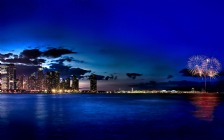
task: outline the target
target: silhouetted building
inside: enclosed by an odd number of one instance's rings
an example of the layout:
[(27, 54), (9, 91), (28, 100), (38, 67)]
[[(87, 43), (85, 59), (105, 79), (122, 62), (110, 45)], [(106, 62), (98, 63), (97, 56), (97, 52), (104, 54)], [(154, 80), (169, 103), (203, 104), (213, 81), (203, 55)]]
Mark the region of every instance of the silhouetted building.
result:
[(46, 75), (46, 80), (47, 92), (51, 93), (53, 89), (55, 90), (59, 89), (60, 83), (60, 73), (56, 71), (50, 71), (52, 72), (47, 72)]
[(77, 91), (78, 93), (79, 89), (79, 81), (75, 75), (73, 75), (72, 78), (72, 89), (73, 91)]
[(66, 78), (65, 83), (65, 89), (70, 89), (70, 78)]
[(92, 93), (96, 93), (97, 91), (97, 76), (94, 74), (93, 73), (90, 77), (90, 90)]
[(16, 88), (16, 82), (17, 84), (16, 75), (16, 68), (14, 64), (0, 64), (0, 86), (1, 90), (15, 90)]

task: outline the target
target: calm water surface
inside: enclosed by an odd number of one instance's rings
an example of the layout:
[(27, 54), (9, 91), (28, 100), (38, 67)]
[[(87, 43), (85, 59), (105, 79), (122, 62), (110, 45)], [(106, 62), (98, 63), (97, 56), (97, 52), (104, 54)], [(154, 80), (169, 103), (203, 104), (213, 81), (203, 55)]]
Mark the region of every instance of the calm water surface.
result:
[(39, 139), (43, 140), (47, 139), (82, 140), (153, 140), (161, 139), (172, 140), (196, 140), (224, 139), (224, 96), (216, 94), (202, 95), (130, 95), (92, 94), (68, 94), (60, 95), (32, 94), (0, 94), (0, 138), (5, 140), (10, 139), (17, 139), (26, 140)]

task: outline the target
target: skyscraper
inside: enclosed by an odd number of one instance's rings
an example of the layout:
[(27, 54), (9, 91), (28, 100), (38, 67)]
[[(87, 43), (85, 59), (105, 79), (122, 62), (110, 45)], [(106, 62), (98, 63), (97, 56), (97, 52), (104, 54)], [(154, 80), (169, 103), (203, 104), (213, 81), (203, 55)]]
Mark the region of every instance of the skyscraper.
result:
[(37, 75), (37, 90), (42, 91), (45, 89), (45, 84), (44, 83), (45, 79), (43, 71), (43, 68), (38, 68)]
[(14, 64), (9, 64), (7, 65), (8, 67), (8, 86), (9, 88), (7, 89), (12, 90), (16, 90), (16, 68)]
[(66, 90), (70, 89), (70, 78), (68, 78), (70, 77), (66, 78), (65, 83), (65, 89), (68, 89)]
[(1, 90), (16, 90), (16, 68), (14, 64), (0, 64), (0, 86)]
[(30, 74), (32, 75), (28, 77), (28, 89), (31, 90), (37, 90), (37, 80), (34, 72), (33, 74)]
[(90, 77), (90, 90), (92, 93), (96, 93), (97, 91), (97, 76), (94, 74), (93, 73)]
[(47, 72), (46, 75), (46, 80), (47, 92), (50, 93), (51, 93), (53, 89), (59, 89), (60, 81), (60, 73), (56, 71), (50, 71), (52, 72)]
[(72, 90), (76, 92), (80, 91), (79, 90), (79, 81), (75, 75), (73, 75), (72, 78)]
[(25, 88), (25, 75), (21, 75), (18, 80), (17, 86), (18, 84), (17, 89), (22, 90), (26, 89)]

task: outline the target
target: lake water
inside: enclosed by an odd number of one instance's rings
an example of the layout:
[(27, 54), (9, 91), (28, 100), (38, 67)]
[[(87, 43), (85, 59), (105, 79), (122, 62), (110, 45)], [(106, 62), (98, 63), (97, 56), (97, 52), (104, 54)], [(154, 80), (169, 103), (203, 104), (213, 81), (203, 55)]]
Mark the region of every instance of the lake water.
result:
[(162, 94), (158, 95), (148, 94), (149, 95), (113, 94), (61, 94), (57, 95), (37, 94), (0, 94), (0, 138), (4, 140), (13, 139), (30, 140), (34, 139), (73, 140), (156, 140), (160, 139), (173, 140), (198, 140), (223, 139), (224, 135), (224, 100), (222, 96), (217, 94), (199, 95), (166, 95)]

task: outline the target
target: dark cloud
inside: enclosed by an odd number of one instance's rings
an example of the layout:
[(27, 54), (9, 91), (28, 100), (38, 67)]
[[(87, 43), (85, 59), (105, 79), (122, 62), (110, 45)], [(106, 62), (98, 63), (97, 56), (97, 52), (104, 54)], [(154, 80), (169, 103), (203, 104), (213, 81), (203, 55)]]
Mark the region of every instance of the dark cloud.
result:
[(14, 55), (12, 54), (14, 53), (9, 53), (5, 54), (0, 54), (0, 59), (3, 59), (8, 58)]
[(62, 63), (66, 61), (69, 62), (73, 62), (71, 61), (79, 63), (84, 63), (84, 61), (82, 60), (77, 60), (72, 57), (63, 57), (63, 58), (56, 60), (55, 61), (55, 62)]
[(13, 58), (11, 59), (2, 59), (1, 61), (5, 63), (11, 63), (15, 64), (20, 63), (18, 64), (32, 65), (40, 65), (38, 64), (43, 63), (47, 60), (42, 59), (38, 59), (32, 60), (25, 58)]
[(171, 79), (175, 76), (172, 75), (169, 75), (168, 74), (167, 79)]
[(117, 76), (112, 74), (110, 76), (106, 76), (105, 79), (106, 80), (117, 80)]
[[(105, 80), (105, 76), (101, 75), (93, 74), (96, 76), (97, 80)], [(89, 76), (84, 76), (89, 80), (90, 80), (92, 76), (93, 75), (87, 75)]]
[[(30, 74), (29, 70), (31, 70), (31, 74), (34, 70), (36, 71), (39, 64), (45, 63), (47, 59), (43, 59), (46, 57), (54, 59), (55, 58), (60, 57), (65, 54), (77, 53), (67, 49), (63, 49), (62, 47), (60, 48), (49, 48), (48, 50), (41, 52), (38, 48), (32, 49), (27, 49), (22, 51), (19, 55), (11, 53), (4, 54), (0, 54), (0, 62), (8, 64), (8, 63), (12, 63), (16, 65), (18, 65), (19, 71), (18, 73)], [(65, 56), (61, 58), (60, 58), (57, 60), (51, 61), (55, 63), (51, 63), (48, 70), (47, 68), (46, 71), (52, 70), (60, 72), (62, 76), (66, 76), (75, 75), (79, 78), (81, 78), (87, 73), (91, 72), (91, 70), (86, 70), (79, 68), (72, 68), (72, 67), (68, 65), (68, 66), (63, 63), (63, 62), (67, 61), (68, 62), (76, 61), (74, 62), (85, 62), (83, 61), (77, 60), (72, 57)], [(24, 69), (27, 68), (26, 70)]]
[[(70, 50), (60, 47), (58, 48), (49, 48), (48, 50), (41, 52), (38, 48), (32, 49), (26, 49), (21, 52), (20, 55), (18, 55), (11, 53), (4, 54), (0, 54), (0, 61), (4, 63), (24, 64), (27, 65), (38, 65), (46, 62), (46, 60), (42, 58), (45, 58), (43, 57), (54, 58), (61, 57), (62, 55), (75, 53), (77, 53)], [(73, 61), (81, 63), (84, 63), (84, 61), (74, 59), (73, 57), (64, 57), (60, 59), (55, 61), (55, 62), (60, 63), (64, 63), (62, 62), (67, 61), (69, 62)], [(66, 66), (54, 64), (52, 64), (51, 69), (57, 69), (62, 70), (65, 68), (69, 69), (71, 68), (70, 66)], [(41, 59), (38, 57), (42, 57)]]
[(74, 52), (70, 50), (61, 48), (50, 48), (50, 49), (42, 53), (44, 54), (41, 54), (45, 57), (56, 58), (63, 56), (61, 55), (71, 54), (75, 54), (78, 52)]
[(130, 78), (135, 79), (140, 76), (142, 76), (142, 74), (136, 73), (127, 73), (126, 75)]
[[(63, 47), (58, 47), (60, 48), (49, 48), (45, 51), (41, 52), (38, 48), (27, 50), (25, 50), (20, 53), (20, 57), (23, 57), (31, 59), (35, 59), (41, 56), (45, 57), (56, 58), (63, 56), (61, 55), (70, 54), (74, 54), (78, 52), (74, 52), (70, 50), (62, 48)], [(69, 60), (68, 57), (67, 60)]]
[(69, 71), (71, 67), (72, 66), (65, 66), (64, 64), (60, 63), (54, 63), (50, 65), (50, 70), (58, 71), (63, 75), (64, 75), (69, 72)]
[(101, 75), (96, 75), (97, 80), (105, 80), (105, 76)]
[(63, 57), (63, 58), (56, 60), (56, 62), (61, 63), (66, 62), (64, 61), (71, 62), (73, 59), (73, 57)]
[(45, 63), (47, 61), (44, 59), (37, 59), (35, 60), (39, 63), (37, 64)]
[(186, 69), (182, 69), (179, 73), (183, 74), (182, 75), (182, 76), (189, 77), (196, 77), (194, 76), (190, 73), (188, 69), (184, 68)]
[(73, 68), (70, 66), (66, 66), (62, 63), (53, 63), (50, 65), (50, 69), (47, 70), (54, 70), (59, 71), (62, 77), (71, 76), (69, 75), (74, 75), (78, 78), (83, 78), (86, 73), (90, 73), (91, 71), (92, 70), (87, 70), (79, 68)]
[(0, 61), (3, 63), (9, 63), (18, 64), (33, 65), (37, 65), (41, 63), (45, 63), (47, 61), (44, 59), (40, 59), (34, 58), (36, 59), (31, 59), (32, 57), (30, 58), (28, 55), (24, 56), (23, 54), (20, 58), (18, 55), (12, 53), (9, 53), (5, 54), (0, 54)]
[(75, 75), (79, 78), (83, 78), (81, 77), (87, 73), (90, 73), (91, 71), (92, 70), (87, 70), (79, 68), (71, 68), (70, 71), (71, 75)]
[(35, 59), (41, 56), (42, 54), (42, 52), (38, 49), (33, 49), (29, 50), (25, 50), (20, 53), (20, 57), (31, 59)]

